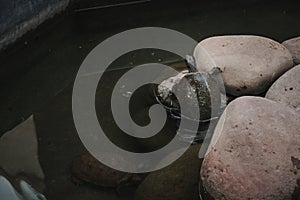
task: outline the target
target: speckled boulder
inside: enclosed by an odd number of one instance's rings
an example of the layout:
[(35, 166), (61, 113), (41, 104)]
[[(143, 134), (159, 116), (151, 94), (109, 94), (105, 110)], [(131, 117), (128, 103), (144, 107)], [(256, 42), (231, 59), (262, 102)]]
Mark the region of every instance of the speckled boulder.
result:
[(153, 172), (149, 175), (146, 178), (138, 188), (135, 195), (135, 200), (198, 200), (199, 198), (198, 191), (199, 173), (201, 161), (198, 157), (198, 153), (201, 145), (193, 145), (176, 161), (169, 166), (158, 171)]
[(277, 102), (290, 107), (296, 110), (300, 115), (300, 65), (298, 65), (291, 69), (279, 78), (271, 87), (268, 91), (266, 95), (266, 98)]
[(300, 64), (300, 37), (295, 37), (297, 38), (294, 38), (287, 40), (282, 43), (290, 52), (293, 58), (294, 63), (296, 64)]
[(253, 95), (260, 94), (266, 91), (274, 81), (281, 75), (293, 66), (293, 62), (292, 57), (287, 48), (277, 42), (267, 38), (258, 36), (243, 35), (239, 36), (220, 36), (208, 38), (200, 42), (193, 52), (197, 62), (197, 67), (199, 71), (204, 71), (209, 72), (214, 66), (210, 60), (213, 60), (218, 67), (223, 71), (221, 74), (228, 93), (235, 96), (239, 96), (249, 94)]
[(206, 190), (216, 199), (230, 200), (234, 199), (269, 200), (286, 200), (299, 198), (300, 190), (300, 115), (293, 110), (276, 102), (260, 97), (250, 97), (246, 96), (237, 99), (230, 103), (221, 117), (216, 128), (207, 154), (204, 159), (201, 170), (201, 179)]

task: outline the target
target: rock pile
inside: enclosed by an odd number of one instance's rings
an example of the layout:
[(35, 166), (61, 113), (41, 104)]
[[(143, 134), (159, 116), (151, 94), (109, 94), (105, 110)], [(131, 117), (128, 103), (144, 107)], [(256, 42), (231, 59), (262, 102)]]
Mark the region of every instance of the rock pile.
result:
[[(195, 51), (197, 57), (197, 48), (205, 48), (210, 56), (223, 70), (223, 78), (228, 93), (237, 96), (243, 96), (236, 99), (228, 105), (217, 124), (208, 150), (206, 154), (200, 171), (201, 179), (204, 188), (214, 200), (222, 199), (226, 200), (237, 199), (268, 199), (272, 200), (293, 199), (298, 200), (300, 196), (300, 96), (300, 65), (292, 67), (294, 63), (299, 63), (300, 39), (296, 38), (286, 41), (282, 45), (269, 39), (255, 36), (224, 36), (209, 38), (199, 43)], [(245, 95), (256, 95), (267, 91), (265, 98)], [(207, 70), (200, 60), (199, 70)], [(288, 50), (290, 50), (293, 57), (293, 61)], [(200, 54), (199, 58), (204, 57)]]
[(271, 199), (273, 200), (290, 199), (297, 194), (299, 187), (298, 183), (300, 179), (300, 115), (293, 110), (286, 107), (275, 102), (261, 97), (247, 97), (239, 98), (230, 103), (224, 112), (216, 128), (207, 154), (204, 160), (201, 171), (201, 177), (206, 190), (216, 199)]

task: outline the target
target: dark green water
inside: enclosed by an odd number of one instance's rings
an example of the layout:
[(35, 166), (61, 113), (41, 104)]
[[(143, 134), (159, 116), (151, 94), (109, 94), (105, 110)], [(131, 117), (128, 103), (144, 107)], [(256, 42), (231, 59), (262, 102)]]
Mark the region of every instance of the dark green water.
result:
[[(212, 3), (201, 1), (164, 2), (155, 1), (147, 3), (117, 8), (112, 8), (87, 12), (76, 13), (71, 11), (57, 19), (47, 22), (35, 31), (27, 35), (0, 55), (1, 64), (0, 71), (0, 86), (1, 90), (0, 107), (0, 133), (3, 133), (34, 113), (39, 141), (39, 152), (41, 164), (46, 176), (46, 196), (50, 199), (125, 199), (112, 190), (104, 190), (84, 184), (79, 186), (71, 182), (70, 165), (75, 156), (85, 151), (77, 135), (72, 118), (71, 103), (72, 85), (81, 63), (85, 57), (94, 47), (105, 39), (120, 32), (133, 28), (150, 26), (174, 29), (188, 35), (198, 41), (211, 36), (229, 34), (252, 34), (265, 36), (281, 42), (289, 38), (300, 35), (300, 16), (299, 7), (295, 3), (266, 1), (259, 3), (240, 3), (243, 1), (216, 3)], [(156, 61), (165, 63), (179, 58), (175, 56), (164, 52), (157, 52), (153, 55), (151, 50), (134, 52), (120, 59), (111, 66), (112, 71), (107, 74), (104, 88), (99, 89), (97, 96), (101, 105), (107, 108), (107, 101), (101, 102), (109, 96), (109, 92), (116, 79), (128, 69), (139, 64)], [(103, 117), (106, 127), (113, 133), (118, 131), (113, 121)]]

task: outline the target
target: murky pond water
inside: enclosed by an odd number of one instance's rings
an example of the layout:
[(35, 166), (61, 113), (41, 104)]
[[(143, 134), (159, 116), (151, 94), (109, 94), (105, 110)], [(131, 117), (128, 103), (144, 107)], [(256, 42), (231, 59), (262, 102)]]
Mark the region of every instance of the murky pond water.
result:
[[(280, 42), (286, 39), (300, 35), (300, 26), (298, 26), (300, 18), (298, 7), (291, 3), (282, 1), (278, 3), (267, 1), (255, 4), (250, 2), (243, 4), (239, 1), (228, 3), (204, 3), (200, 1), (176, 2), (158, 2), (154, 1), (144, 4), (84, 12), (72, 12), (53, 22), (48, 22), (0, 55), (1, 63), (0, 71), (1, 75), (0, 85), (1, 89), (0, 119), (1, 123), (0, 130), (1, 135), (33, 113), (38, 140), (40, 164), (45, 174), (45, 194), (48, 199), (102, 199), (106, 200), (123, 199), (132, 199), (133, 189), (120, 194), (114, 189), (105, 189), (84, 183), (73, 183), (70, 167), (75, 157), (86, 151), (77, 134), (72, 117), (72, 88), (76, 73), (86, 55), (98, 44), (106, 38), (125, 30), (138, 27), (152, 26), (170, 28), (188, 35), (198, 41), (211, 36), (229, 34), (251, 34), (260, 35), (275, 39)], [(98, 119), (100, 123), (109, 135), (110, 139), (120, 146), (136, 152), (150, 151), (159, 148), (165, 144), (174, 136), (177, 127), (176, 122), (169, 119), (161, 134), (152, 139), (139, 141), (124, 134), (116, 125), (112, 117), (110, 107), (110, 97), (113, 87), (118, 79), (129, 69), (140, 64), (152, 62), (170, 63), (181, 60), (178, 56), (165, 52), (149, 49), (133, 52), (113, 63), (111, 67), (99, 84), (96, 96)], [(124, 93), (125, 96), (133, 96), (132, 116), (137, 123), (142, 125), (148, 123), (147, 108), (154, 103), (154, 98), (150, 91), (147, 85), (134, 94)], [(29, 41), (24, 45), (24, 40)], [(182, 67), (182, 63), (176, 66)]]

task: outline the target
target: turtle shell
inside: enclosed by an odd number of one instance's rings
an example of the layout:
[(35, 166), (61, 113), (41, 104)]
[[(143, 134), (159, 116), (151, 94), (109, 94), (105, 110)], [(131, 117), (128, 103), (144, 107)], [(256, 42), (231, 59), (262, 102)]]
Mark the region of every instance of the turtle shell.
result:
[[(193, 72), (191, 73), (180, 73), (176, 76), (168, 79), (164, 81), (158, 86), (156, 90), (156, 94), (158, 102), (171, 112), (173, 116), (178, 118), (185, 117), (194, 120), (197, 115), (197, 107), (199, 108), (200, 114), (200, 121), (208, 121), (215, 116), (211, 116), (212, 110), (212, 105), (217, 107), (221, 107), (221, 102), (220, 93), (217, 82), (210, 73), (202, 72)], [(181, 113), (180, 105), (177, 98), (176, 99), (175, 93), (181, 99), (185, 102), (185, 113)]]

